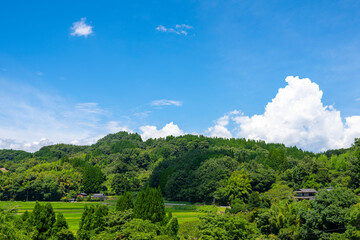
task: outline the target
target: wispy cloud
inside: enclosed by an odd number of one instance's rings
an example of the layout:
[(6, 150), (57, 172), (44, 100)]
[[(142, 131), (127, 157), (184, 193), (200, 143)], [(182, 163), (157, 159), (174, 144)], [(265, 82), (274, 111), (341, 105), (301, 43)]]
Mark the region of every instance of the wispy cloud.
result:
[(88, 113), (99, 114), (105, 114), (106, 112), (106, 111), (99, 107), (99, 104), (94, 102), (90, 102), (86, 103), (80, 103), (76, 105), (76, 108), (80, 110), (81, 111)]
[(86, 18), (81, 18), (81, 20), (73, 23), (73, 25), (71, 28), (72, 32), (71, 33), (72, 36), (82, 36), (86, 37), (91, 34), (93, 33), (93, 26), (90, 25), (86, 23)]
[(92, 144), (100, 138), (111, 132), (122, 131), (132, 131), (127, 125), (112, 118), (111, 113), (101, 108), (98, 103), (75, 103), (63, 98), (55, 93), (46, 93), (52, 90), (43, 91), (28, 85), (24, 85), (16, 84), (0, 79), (0, 96), (7, 101), (0, 101), (0, 148), (7, 148), (27, 150), (32, 152), (38, 150), (41, 146), (57, 143), (88, 144)]
[(193, 26), (188, 25), (184, 24), (176, 24), (175, 27), (172, 27), (168, 28), (162, 25), (160, 25), (157, 27), (156, 28), (157, 31), (164, 32), (174, 33), (180, 35), (188, 35), (188, 31), (191, 29), (193, 29)]
[(173, 106), (171, 105), (176, 106), (181, 106), (182, 104), (182, 102), (181, 101), (169, 100), (164, 99), (160, 100), (155, 100), (150, 103), (151, 106)]

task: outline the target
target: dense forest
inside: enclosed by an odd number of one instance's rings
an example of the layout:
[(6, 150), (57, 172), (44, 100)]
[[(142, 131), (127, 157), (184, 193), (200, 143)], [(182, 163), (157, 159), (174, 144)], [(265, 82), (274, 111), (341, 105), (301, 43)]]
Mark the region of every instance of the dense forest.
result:
[[(115, 213), (102, 209), (98, 211), (97, 221), (104, 221), (103, 228), (92, 234), (98, 236), (115, 236), (118, 232), (125, 231), (122, 226), (131, 226), (142, 232), (158, 229), (149, 239), (163, 239), (178, 238), (175, 231), (177, 223), (171, 216), (166, 216), (161, 207), (149, 216), (138, 210), (147, 195), (154, 195), (151, 201), (158, 198), (175, 201), (231, 206), (223, 214), (211, 213), (202, 217), (197, 227), (200, 239), (360, 239), (360, 206), (357, 194), (360, 192), (360, 140), (356, 139), (352, 147), (348, 149), (331, 150), (321, 153), (312, 153), (293, 147), (253, 140), (212, 138), (192, 135), (154, 139), (143, 141), (139, 135), (120, 132), (108, 135), (91, 146), (80, 146), (61, 144), (43, 147), (35, 153), (13, 150), (0, 150), (0, 200), (43, 201), (67, 201), (78, 198), (79, 193), (103, 193), (107, 195), (121, 195), (119, 201), (128, 196), (129, 208), (123, 209), (120, 204)], [(294, 191), (300, 189), (316, 189), (317, 193), (314, 200), (296, 200)], [(122, 222), (118, 230), (110, 230), (109, 221)], [(81, 231), (76, 235), (80, 239), (89, 239), (84, 235)], [(6, 216), (8, 210), (2, 210), (2, 216)], [(96, 215), (97, 209), (88, 210)], [(123, 239), (143, 239), (133, 237)]]

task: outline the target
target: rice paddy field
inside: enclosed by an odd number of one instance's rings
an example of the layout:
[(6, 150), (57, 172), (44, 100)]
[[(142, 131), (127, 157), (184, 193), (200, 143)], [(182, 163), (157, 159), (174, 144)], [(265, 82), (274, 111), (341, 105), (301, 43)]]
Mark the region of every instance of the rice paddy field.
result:
[[(180, 227), (181, 232), (182, 226), (189, 225), (195, 226), (199, 223), (199, 216), (207, 214), (207, 212), (221, 212), (225, 211), (225, 208), (218, 207), (212, 206), (207, 206), (195, 205), (187, 203), (170, 202), (166, 202), (166, 213), (171, 211), (173, 216), (178, 218), (178, 220)], [(69, 229), (75, 233), (78, 230), (79, 224), (85, 204), (97, 204), (97, 202), (71, 202), (73, 203), (65, 202), (50, 202), (56, 214), (61, 211), (66, 219), (69, 226)], [(30, 212), (34, 209), (35, 202), (9, 201), (0, 202), (0, 207), (14, 207), (18, 210), (18, 214), (22, 214), (26, 211)], [(116, 204), (116, 200), (115, 199), (109, 200), (99, 203), (108, 205), (110, 209), (114, 208)], [(40, 204), (44, 204), (48, 202), (40, 202)], [(184, 205), (178, 205), (180, 204), (186, 204)]]

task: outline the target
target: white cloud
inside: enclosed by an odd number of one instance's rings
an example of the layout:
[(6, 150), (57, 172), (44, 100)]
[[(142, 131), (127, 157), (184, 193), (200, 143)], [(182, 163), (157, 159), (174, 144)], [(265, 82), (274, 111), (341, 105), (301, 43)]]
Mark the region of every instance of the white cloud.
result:
[(177, 106), (181, 106), (182, 104), (182, 102), (181, 101), (169, 100), (163, 99), (161, 100), (155, 100), (150, 103), (150, 105), (155, 106), (170, 106), (172, 105)]
[(238, 136), (250, 139), (261, 139), (270, 142), (276, 142), (283, 143), (289, 146), (295, 145), (306, 150), (316, 151), (320, 151), (337, 148), (348, 147), (353, 143), (355, 137), (360, 137), (360, 116), (354, 116), (345, 118), (345, 124), (341, 118), (340, 111), (338, 111), (332, 106), (323, 106), (322, 99), (323, 92), (320, 90), (318, 85), (307, 78), (302, 79), (290, 76), (285, 79), (288, 84), (285, 88), (280, 88), (274, 99), (266, 105), (264, 114), (251, 116), (239, 116), (233, 117), (234, 121), (239, 124), (239, 129)]
[(86, 18), (81, 18), (81, 20), (73, 23), (73, 25), (71, 28), (72, 32), (71, 33), (72, 36), (82, 36), (86, 37), (91, 34), (93, 33), (93, 27), (90, 25), (86, 23)]
[(168, 136), (179, 136), (184, 134), (184, 133), (177, 125), (172, 122), (166, 124), (163, 128), (158, 130), (156, 126), (148, 126), (150, 125), (140, 127), (139, 129), (142, 131), (141, 136), (144, 141), (150, 138), (162, 138)]
[(17, 141), (13, 139), (0, 139), (0, 149), (19, 149), (24, 150), (30, 152), (34, 152), (44, 146), (45, 146), (53, 144), (49, 139), (43, 138), (38, 141), (28, 142), (22, 141)]
[(180, 35), (188, 35), (188, 30), (193, 29), (193, 26), (188, 25), (184, 24), (176, 24), (175, 27), (168, 28), (162, 25), (160, 25), (157, 27), (156, 28), (157, 31), (164, 32), (174, 33)]
[(60, 143), (85, 144), (91, 144), (95, 142), (100, 138), (111, 132), (122, 131), (127, 131), (131, 132), (130, 128), (120, 122), (110, 119), (111, 114), (101, 108), (98, 103), (81, 103), (75, 104), (64, 99), (54, 93), (45, 93), (37, 89), (27, 85), (19, 85), (0, 79), (0, 96), (7, 101), (0, 101), (0, 148), (13, 149), (20, 149), (34, 152), (44, 145)]
[(210, 137), (232, 138), (233, 137), (231, 132), (229, 131), (227, 126), (229, 125), (230, 121), (230, 116), (232, 120), (234, 117), (239, 115), (243, 113), (239, 112), (241, 111), (236, 110), (232, 111), (215, 121), (215, 125), (209, 128), (208, 128), (206, 132), (210, 135)]
[(107, 127), (110, 133), (114, 133), (122, 131), (125, 131), (130, 133), (134, 132), (131, 129), (126, 126), (121, 125), (121, 123), (117, 121), (110, 121), (107, 123)]

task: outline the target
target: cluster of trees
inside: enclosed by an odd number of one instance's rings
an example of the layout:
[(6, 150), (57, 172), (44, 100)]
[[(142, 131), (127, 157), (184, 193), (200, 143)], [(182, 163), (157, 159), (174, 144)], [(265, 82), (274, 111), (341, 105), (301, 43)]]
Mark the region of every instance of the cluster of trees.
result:
[(117, 202), (115, 210), (110, 211), (107, 206), (101, 204), (86, 206), (84, 210), (77, 234), (77, 239), (81, 240), (100, 239), (174, 239), (178, 239), (177, 236), (179, 226), (176, 218), (172, 217), (171, 213), (166, 215), (164, 202), (160, 189), (149, 188), (139, 192), (134, 203), (130, 192), (126, 192), (120, 196)]
[(50, 239), (53, 240), (75, 240), (75, 237), (72, 232), (68, 230), (68, 226), (66, 221), (62, 213), (55, 214), (51, 204), (49, 203), (42, 205), (36, 202), (35, 206), (32, 212), (30, 213), (27, 211), (20, 216), (16, 216), (16, 209), (6, 208), (0, 208), (0, 239), (23, 239), (46, 240)]

